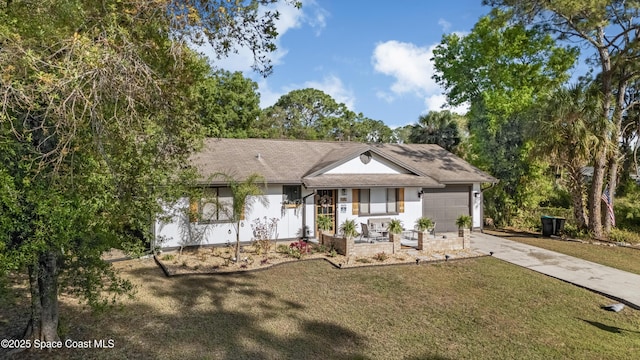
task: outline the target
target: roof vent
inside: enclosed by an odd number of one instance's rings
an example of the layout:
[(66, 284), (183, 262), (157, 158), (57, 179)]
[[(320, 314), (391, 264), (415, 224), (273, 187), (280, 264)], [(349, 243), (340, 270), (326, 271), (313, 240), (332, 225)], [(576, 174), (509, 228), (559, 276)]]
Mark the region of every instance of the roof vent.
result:
[(363, 164), (368, 164), (371, 160), (371, 154), (368, 150), (360, 155), (360, 159)]
[(257, 159), (261, 159), (262, 158), (260, 153), (259, 152), (256, 156)]

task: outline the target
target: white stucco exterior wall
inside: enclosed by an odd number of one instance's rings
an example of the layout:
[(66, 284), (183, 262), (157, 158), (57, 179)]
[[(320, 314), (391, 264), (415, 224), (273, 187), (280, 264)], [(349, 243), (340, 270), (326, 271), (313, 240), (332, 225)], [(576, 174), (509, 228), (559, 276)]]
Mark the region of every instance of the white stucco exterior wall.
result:
[[(189, 198), (182, 198), (175, 204), (163, 206), (166, 212), (156, 220), (154, 228), (157, 245), (164, 248), (170, 248), (184, 246), (223, 244), (228, 242), (233, 244), (236, 240), (236, 235), (234, 224), (227, 222), (221, 222), (208, 224), (196, 223), (188, 223)], [(251, 212), (245, 214), (245, 220), (240, 221), (240, 241), (249, 241), (253, 239), (252, 223), (255, 219), (278, 218), (277, 235), (278, 239), (296, 238), (302, 235), (302, 224), (303, 206), (292, 208), (282, 208), (283, 197), (281, 185), (269, 185), (265, 196), (269, 204), (265, 206), (256, 201)], [(313, 195), (306, 199), (306, 211), (307, 225), (310, 230), (310, 235), (314, 237), (314, 216)], [(302, 197), (313, 192), (303, 188)]]
[(396, 174), (409, 173), (407, 170), (386, 160), (374, 154), (373, 153), (370, 161), (366, 164), (361, 161), (359, 156), (356, 157), (336, 167), (325, 172), (325, 174)]

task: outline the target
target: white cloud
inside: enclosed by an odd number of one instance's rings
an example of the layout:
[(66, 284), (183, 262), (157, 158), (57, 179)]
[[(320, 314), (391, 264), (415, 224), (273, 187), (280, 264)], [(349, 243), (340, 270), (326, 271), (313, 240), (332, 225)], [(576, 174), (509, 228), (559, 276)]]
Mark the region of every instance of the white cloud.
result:
[(372, 61), (375, 71), (393, 77), (395, 81), (386, 92), (380, 90), (376, 93), (377, 97), (391, 103), (399, 96), (407, 94), (424, 99), (425, 113), (429, 111), (439, 111), (446, 109), (464, 115), (468, 110), (467, 104), (456, 107), (442, 106), (447, 104), (442, 88), (431, 78), (435, 71), (431, 60), (435, 46), (421, 47), (411, 44), (392, 40), (377, 45), (372, 56)]
[(274, 104), (285, 92), (281, 92), (273, 91), (270, 87), (268, 83), (267, 79), (262, 78), (262, 79), (258, 81), (258, 84), (260, 96), (260, 107), (265, 108), (270, 106)]
[(395, 96), (388, 92), (379, 90), (379, 91), (376, 92), (376, 96), (380, 99), (381, 99), (388, 103), (392, 103), (395, 99)]
[(425, 98), (425, 104), (426, 108), (424, 113), (428, 113), (430, 111), (436, 111), (449, 110), (453, 112), (458, 114), (463, 115), (467, 113), (469, 109), (469, 104), (466, 103), (459, 106), (453, 107), (446, 105), (447, 103), (446, 96), (443, 94), (436, 94)]
[(353, 110), (356, 101), (355, 96), (352, 90), (346, 88), (339, 77), (333, 75), (325, 76), (322, 81), (309, 81), (305, 82), (303, 88), (312, 88), (320, 90), (326, 93), (339, 103), (343, 103), (351, 110)]
[(452, 24), (444, 19), (443, 20), (442, 18), (438, 20), (438, 24), (442, 27), (443, 32), (448, 32), (452, 25)]
[[(306, 25), (316, 29), (316, 35), (320, 34), (321, 30), (326, 26), (326, 19), (329, 13), (318, 5), (314, 0), (304, 0), (302, 9), (298, 9), (283, 2), (279, 2), (261, 9), (262, 12), (269, 11), (278, 11), (280, 15), (278, 20), (276, 20), (276, 28), (279, 34), (275, 41), (277, 50), (269, 54), (272, 65), (278, 65), (282, 63), (284, 58), (287, 54), (288, 50), (282, 46), (281, 41), (282, 36), (292, 29), (299, 28)], [(213, 50), (210, 46), (206, 45), (198, 48), (198, 50), (207, 55), (214, 66), (220, 68), (231, 71), (235, 71), (250, 72), (254, 61), (252, 51), (246, 47), (238, 48), (236, 53), (231, 53), (228, 57), (221, 59), (217, 59)]]
[(279, 91), (271, 89), (266, 78), (258, 81), (259, 89), (261, 96), (260, 106), (263, 108), (273, 105), (281, 96), (291, 91), (298, 89), (312, 88), (320, 90), (331, 96), (336, 102), (345, 104), (349, 109), (353, 111), (356, 102), (356, 98), (352, 90), (345, 87), (341, 79), (334, 75), (325, 76), (321, 81), (308, 81), (301, 84), (292, 84), (282, 87)]
[(315, 31), (316, 36), (319, 36), (324, 28), (326, 27), (326, 21), (330, 14), (327, 10), (319, 6), (315, 0), (304, 0), (303, 3), (302, 8), (304, 12), (304, 22), (311, 26)]
[(395, 81), (391, 87), (391, 91), (397, 95), (401, 95), (407, 93), (412, 93), (418, 96), (422, 96), (439, 91), (439, 86), (430, 78), (434, 72), (433, 66), (430, 60), (433, 55), (433, 50), (434, 46), (428, 48), (420, 47), (410, 43), (400, 42), (394, 40), (377, 44), (372, 57), (372, 61), (375, 71), (394, 77)]

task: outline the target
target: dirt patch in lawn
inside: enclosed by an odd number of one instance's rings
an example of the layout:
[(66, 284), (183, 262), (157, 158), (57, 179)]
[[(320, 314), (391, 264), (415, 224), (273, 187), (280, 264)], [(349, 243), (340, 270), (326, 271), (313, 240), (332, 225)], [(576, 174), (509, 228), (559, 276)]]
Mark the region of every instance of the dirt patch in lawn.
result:
[(164, 252), (154, 257), (156, 261), (168, 276), (199, 274), (232, 273), (262, 270), (282, 264), (308, 260), (322, 260), (330, 262), (337, 268), (351, 268), (355, 267), (420, 263), (451, 260), (483, 256), (481, 253), (468, 249), (444, 252), (419, 251), (412, 248), (402, 250), (396, 254), (380, 253), (370, 257), (349, 257), (331, 252), (315, 244), (309, 244), (307, 249), (299, 253), (295, 251), (289, 251), (291, 242), (280, 242), (265, 254), (254, 245), (242, 246), (241, 250), (240, 261), (234, 261), (235, 251), (234, 246), (216, 247), (205, 247)]

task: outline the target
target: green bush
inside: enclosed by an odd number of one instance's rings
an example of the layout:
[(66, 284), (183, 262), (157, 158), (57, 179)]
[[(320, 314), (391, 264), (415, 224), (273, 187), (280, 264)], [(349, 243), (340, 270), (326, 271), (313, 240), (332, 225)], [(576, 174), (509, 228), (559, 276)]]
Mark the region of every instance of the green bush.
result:
[(570, 222), (566, 222), (563, 230), (563, 234), (570, 238), (577, 239), (587, 239), (592, 238), (592, 233), (585, 229), (578, 229), (578, 228), (575, 224), (575, 223)]
[(617, 242), (621, 242), (635, 244), (640, 244), (640, 233), (626, 230), (622, 229), (612, 228), (609, 236), (609, 240)]
[(625, 198), (616, 198), (614, 206), (614, 210), (616, 218), (616, 227), (620, 229), (638, 232), (640, 232), (640, 192), (635, 192), (633, 193), (629, 193)]

